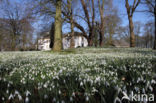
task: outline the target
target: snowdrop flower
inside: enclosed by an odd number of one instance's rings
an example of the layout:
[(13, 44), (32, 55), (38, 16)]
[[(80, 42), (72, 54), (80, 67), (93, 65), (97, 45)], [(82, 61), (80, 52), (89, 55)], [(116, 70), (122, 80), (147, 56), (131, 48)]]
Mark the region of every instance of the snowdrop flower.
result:
[(11, 93), (8, 99), (10, 100), (14, 98), (15, 97), (11, 94), (13, 93)]
[(4, 99), (6, 98), (2, 97), (2, 101), (6, 100)]
[(25, 102), (28, 103), (29, 102), (29, 98), (27, 97), (26, 96)]
[(98, 92), (97, 88), (96, 90), (95, 87), (93, 87), (92, 92), (95, 93), (93, 92)]
[(83, 82), (81, 80), (80, 86), (83, 86)]
[(74, 98), (70, 97), (70, 101), (73, 101), (73, 99)]
[(150, 84), (149, 88), (152, 92), (153, 90), (153, 88)]
[(137, 88), (136, 86), (135, 89), (138, 93), (139, 89), (138, 86)]
[(63, 101), (62, 99), (61, 103), (65, 103), (64, 99)]
[(9, 82), (7, 86), (10, 87), (10, 86)]
[(15, 95), (18, 95), (19, 93), (16, 89), (15, 91)]
[(22, 100), (22, 97), (19, 93), (18, 96), (19, 100)]
[(74, 93), (73, 91), (72, 96), (75, 97), (75, 92)]
[(95, 81), (95, 82), (99, 82), (100, 81), (100, 77), (97, 77)]
[(87, 101), (89, 101), (89, 97), (87, 95), (85, 99)]
[(7, 90), (6, 92), (8, 95), (9, 91), (9, 90)]
[(151, 82), (152, 84), (156, 84), (156, 82), (153, 78)]
[(44, 88), (47, 88), (47, 83), (45, 83), (44, 86)]
[(47, 99), (48, 97), (48, 95), (46, 93), (44, 96), (44, 99)]
[(62, 69), (58, 72), (61, 74), (63, 70)]
[(26, 94), (26, 96), (32, 95), (31, 94), (27, 89)]
[(61, 93), (60, 89), (58, 93), (61, 94)]

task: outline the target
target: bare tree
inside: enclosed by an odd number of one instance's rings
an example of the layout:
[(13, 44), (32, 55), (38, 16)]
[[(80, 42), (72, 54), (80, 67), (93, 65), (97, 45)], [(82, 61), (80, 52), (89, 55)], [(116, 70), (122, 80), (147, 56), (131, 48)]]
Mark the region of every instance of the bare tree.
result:
[[(86, 0), (88, 1), (86, 2), (83, 0), (81, 0), (81, 2), (85, 16), (85, 17), (87, 20), (87, 22), (89, 30), (89, 34), (88, 39), (89, 46), (92, 46), (93, 44), (93, 39), (94, 33), (93, 35), (94, 31), (95, 27), (94, 29), (95, 21), (95, 7), (94, 0), (91, 0), (91, 2), (90, 4), (90, 0)], [(89, 14), (89, 13), (91, 13), (91, 20)], [(89, 7), (90, 10), (89, 12), (88, 8)], [(87, 7), (87, 3), (88, 3), (89, 6), (88, 5)]]
[(67, 0), (67, 5), (68, 11), (67, 11), (69, 15), (68, 14), (71, 28), (71, 36), (70, 47), (73, 48), (74, 48), (75, 44), (74, 39), (74, 28), (73, 15), (73, 10), (72, 1), (74, 0)]
[(144, 35), (143, 33), (144, 40), (145, 44), (144, 42), (146, 48), (152, 48), (154, 43), (154, 34), (153, 36), (154, 32), (154, 23), (152, 22), (147, 22), (144, 27)]
[(53, 48), (54, 42), (54, 31), (55, 33), (54, 23), (51, 24), (50, 33), (50, 48)]
[(139, 47), (139, 45), (140, 39), (139, 41), (140, 37), (141, 29), (143, 24), (140, 23), (142, 22), (134, 22), (134, 26), (135, 40), (136, 42), (135, 43), (136, 47)]
[(120, 26), (120, 22), (121, 22), (120, 18), (117, 13), (118, 13), (116, 8), (115, 8), (110, 11), (111, 13), (106, 16), (105, 15), (104, 21), (105, 19), (105, 31), (109, 36), (108, 40), (108, 44), (111, 45), (113, 44), (113, 37), (115, 33), (116, 35), (116, 32), (119, 26)]
[(32, 32), (32, 28), (31, 24), (33, 19), (31, 15), (31, 11), (29, 9), (28, 11), (28, 6), (26, 5), (27, 6), (22, 6), (18, 3), (15, 2), (13, 5), (9, 0), (8, 2), (4, 2), (2, 5), (2, 9), (3, 13), (2, 12), (3, 18), (3, 22), (8, 29), (10, 35), (11, 47), (12, 49), (10, 50), (15, 50), (18, 44), (19, 47), (21, 45), (19, 44), (22, 40), (23, 44), (23, 48), (27, 40), (26, 39), (28, 33), (29, 35), (31, 30)]
[[(82, 0), (82, 2), (80, 1), (83, 8), (82, 9), (84, 13), (85, 16), (84, 17), (80, 15), (83, 15), (81, 14), (73, 14), (73, 16), (72, 16), (70, 11), (68, 6), (68, 10), (66, 12), (65, 10), (62, 12), (65, 17), (66, 21), (71, 24), (71, 21), (73, 21), (73, 24), (70, 26), (74, 25), (74, 27), (78, 28), (82, 33), (82, 34), (87, 40), (89, 44), (89, 46), (92, 46), (93, 45), (94, 29), (92, 29), (96, 27), (94, 27), (95, 23), (95, 13), (94, 0), (88, 0), (86, 1)], [(87, 31), (79, 22), (78, 22), (76, 18), (79, 18), (87, 23), (88, 27)], [(74, 1), (71, 3), (75, 3), (75, 0), (71, 0)], [(88, 36), (88, 32), (89, 30), (89, 34)], [(71, 8), (73, 9), (75, 8)], [(75, 10), (71, 10), (73, 11)]]
[(102, 46), (104, 45), (104, 1), (106, 0), (102, 0), (102, 2), (101, 4), (101, 0), (98, 0), (98, 4), (100, 13), (100, 20), (101, 20), (99, 33), (100, 35), (100, 40), (99, 45)]
[(130, 47), (135, 47), (135, 38), (134, 29), (133, 18), (132, 20), (133, 16), (133, 15), (135, 11), (141, 0), (135, 0), (133, 1), (133, 5), (129, 5), (129, 0), (125, 0), (125, 6), (127, 10), (127, 13), (129, 22), (130, 36)]
[[(141, 11), (146, 12), (152, 15), (150, 16), (153, 16), (155, 21), (156, 21), (156, 2), (155, 4), (156, 1), (154, 0), (142, 0), (141, 3), (146, 6), (146, 9), (145, 9)], [(153, 49), (156, 49), (156, 30), (155, 28), (155, 33), (154, 31), (155, 37), (154, 36), (155, 39)], [(156, 23), (155, 22), (155, 27), (156, 27)]]

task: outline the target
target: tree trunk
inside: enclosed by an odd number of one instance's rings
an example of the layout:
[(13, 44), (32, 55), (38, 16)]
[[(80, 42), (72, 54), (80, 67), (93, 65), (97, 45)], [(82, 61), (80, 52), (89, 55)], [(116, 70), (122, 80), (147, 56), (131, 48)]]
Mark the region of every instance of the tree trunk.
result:
[(70, 43), (70, 48), (74, 48), (75, 47), (74, 34), (74, 28), (73, 15), (73, 11), (72, 4), (72, 0), (69, 0), (67, 1), (68, 5), (68, 10), (70, 13), (69, 12), (70, 16), (70, 20), (71, 30), (71, 36), (70, 34), (71, 38)]
[(100, 40), (99, 45), (102, 47), (104, 44), (104, 37), (103, 33), (104, 35), (104, 30), (103, 30), (99, 32), (100, 36)]
[(54, 42), (54, 33), (55, 29), (54, 31), (55, 27), (54, 23), (52, 23), (50, 31), (50, 35), (49, 33), (50, 37), (50, 48), (53, 48)]
[(57, 0), (56, 7), (55, 23), (55, 28), (54, 39), (54, 43), (53, 50), (56, 51), (61, 51), (62, 49), (62, 31), (61, 33), (62, 29), (62, 22), (61, 13), (61, 9), (62, 5), (61, 7), (62, 3), (62, 0)]
[(15, 51), (16, 45), (16, 37), (14, 33), (12, 36), (12, 51)]
[(88, 42), (88, 46), (93, 46), (93, 30), (89, 30), (89, 37)]
[(104, 0), (102, 0), (102, 4), (101, 5), (100, 0), (98, 0), (98, 4), (100, 13), (101, 24), (100, 25), (100, 33), (99, 31), (100, 36), (100, 40), (99, 45), (102, 47), (104, 44)]
[(155, 34), (154, 45), (153, 49), (156, 50), (156, 4), (154, 10), (155, 22)]
[(74, 36), (74, 25), (72, 17), (71, 18), (71, 42), (70, 47), (73, 48), (75, 47)]
[(109, 45), (112, 45), (112, 33), (110, 31), (109, 36)]
[[(89, 28), (88, 46), (93, 46), (93, 30), (92, 29), (94, 29), (94, 26), (93, 25), (94, 25), (95, 14), (94, 14), (94, 10), (93, 10), (93, 14), (92, 14), (92, 21), (90, 22), (90, 16), (89, 16), (89, 12), (87, 8), (87, 5), (84, 0), (81, 0), (81, 4), (82, 4), (83, 10), (85, 14), (85, 16), (87, 20), (87, 23)], [(94, 0), (92, 1), (93, 4), (92, 5), (94, 5)], [(92, 22), (92, 25), (91, 25), (91, 22)], [(93, 7), (94, 7), (94, 6)], [(94, 9), (94, 8), (93, 8)], [(91, 11), (90, 12), (91, 12)]]
[(135, 47), (135, 41), (134, 28), (132, 17), (133, 16), (128, 16), (129, 22), (130, 34), (130, 47)]

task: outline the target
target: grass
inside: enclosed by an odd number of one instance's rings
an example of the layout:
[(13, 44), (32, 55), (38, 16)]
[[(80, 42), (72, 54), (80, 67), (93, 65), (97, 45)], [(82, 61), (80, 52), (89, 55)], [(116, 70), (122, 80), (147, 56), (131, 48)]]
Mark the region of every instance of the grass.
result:
[(74, 49), (68, 49), (64, 50), (57, 52), (59, 51), (51, 51), (53, 50), (47, 51), (43, 51), (47, 53), (58, 54), (76, 54), (76, 49), (72, 48)]

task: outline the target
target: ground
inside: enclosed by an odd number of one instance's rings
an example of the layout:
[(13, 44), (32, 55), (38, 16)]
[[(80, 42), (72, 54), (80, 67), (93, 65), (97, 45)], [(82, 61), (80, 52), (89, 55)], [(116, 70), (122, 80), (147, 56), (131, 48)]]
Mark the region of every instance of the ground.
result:
[(137, 93), (141, 93), (154, 94), (156, 85), (156, 81), (155, 77), (156, 71), (156, 51), (151, 49), (131, 48), (79, 48), (66, 50), (60, 52), (44, 51), (16, 52), (1, 52), (0, 55), (0, 103), (13, 103), (24, 103), (22, 102), (31, 103), (81, 103), (105, 103), (112, 103), (118, 100), (122, 100), (122, 94), (125, 93), (130, 96), (131, 92)]

